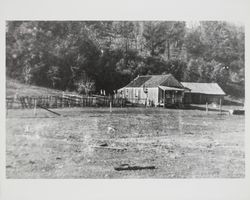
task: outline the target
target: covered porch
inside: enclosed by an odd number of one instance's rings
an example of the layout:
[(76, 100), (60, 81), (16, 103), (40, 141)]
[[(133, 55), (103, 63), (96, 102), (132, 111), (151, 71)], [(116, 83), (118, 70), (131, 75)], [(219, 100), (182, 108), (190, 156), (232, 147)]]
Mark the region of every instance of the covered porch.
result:
[(185, 89), (172, 87), (163, 86), (159, 86), (159, 105), (165, 107), (177, 106), (181, 106), (183, 103), (184, 93)]

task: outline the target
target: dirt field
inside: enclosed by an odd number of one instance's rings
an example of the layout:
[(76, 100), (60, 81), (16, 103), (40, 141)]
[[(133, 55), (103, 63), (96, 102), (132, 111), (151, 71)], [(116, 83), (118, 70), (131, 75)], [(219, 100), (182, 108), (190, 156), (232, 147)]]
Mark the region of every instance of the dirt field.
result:
[[(64, 116), (57, 116), (43, 110), (39, 110), (35, 118), (32, 110), (9, 110), (6, 119), (6, 178), (243, 178), (245, 174), (244, 133), (245, 116), (235, 116), (211, 111), (207, 114), (200, 110), (181, 110), (157, 108), (115, 108), (111, 114), (108, 108), (73, 108), (69, 109), (53, 109)], [(117, 171), (113, 168), (123, 164), (142, 166), (155, 166), (155, 169)]]

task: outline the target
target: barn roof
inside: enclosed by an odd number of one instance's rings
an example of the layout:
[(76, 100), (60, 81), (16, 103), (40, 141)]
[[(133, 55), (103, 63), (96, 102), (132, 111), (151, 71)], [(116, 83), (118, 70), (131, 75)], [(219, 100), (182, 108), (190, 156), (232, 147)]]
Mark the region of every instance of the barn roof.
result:
[(172, 74), (167, 74), (165, 75), (151, 75), (139, 76), (132, 81), (127, 85), (124, 87), (143, 87), (144, 85), (147, 87), (153, 87), (164, 86), (171, 87), (184, 88), (182, 84), (177, 80), (174, 78)]
[(217, 83), (202, 83), (186, 82), (181, 82), (182, 85), (187, 88), (191, 89), (191, 93), (198, 93), (214, 95), (226, 95), (225, 93)]

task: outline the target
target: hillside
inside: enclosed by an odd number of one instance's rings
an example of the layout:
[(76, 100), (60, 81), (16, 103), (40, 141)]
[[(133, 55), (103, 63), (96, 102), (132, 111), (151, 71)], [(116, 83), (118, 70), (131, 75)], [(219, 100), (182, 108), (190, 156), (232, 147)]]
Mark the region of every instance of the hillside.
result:
[(6, 81), (6, 97), (13, 96), (16, 94), (20, 96), (43, 96), (58, 95), (62, 95), (62, 92), (64, 91), (48, 88), (31, 85), (24, 84), (19, 82), (16, 80), (7, 78)]

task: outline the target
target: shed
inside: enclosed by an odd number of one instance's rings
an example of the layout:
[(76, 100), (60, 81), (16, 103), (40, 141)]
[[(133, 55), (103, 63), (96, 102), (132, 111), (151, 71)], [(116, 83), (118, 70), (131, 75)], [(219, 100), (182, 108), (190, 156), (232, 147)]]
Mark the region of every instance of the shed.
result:
[(137, 77), (124, 87), (118, 90), (119, 93), (130, 102), (134, 103), (151, 105), (154, 106), (159, 106), (178, 105), (182, 103), (184, 97), (184, 93), (185, 87), (171, 74), (167, 74), (165, 75), (146, 75)]
[(217, 83), (206, 83), (186, 82), (181, 82), (181, 83), (185, 88), (189, 88), (190, 90), (191, 91), (186, 91), (184, 95), (184, 101), (185, 103), (202, 104), (211, 103), (215, 103), (219, 104), (221, 100), (222, 103), (225, 95), (227, 95), (225, 93)]

